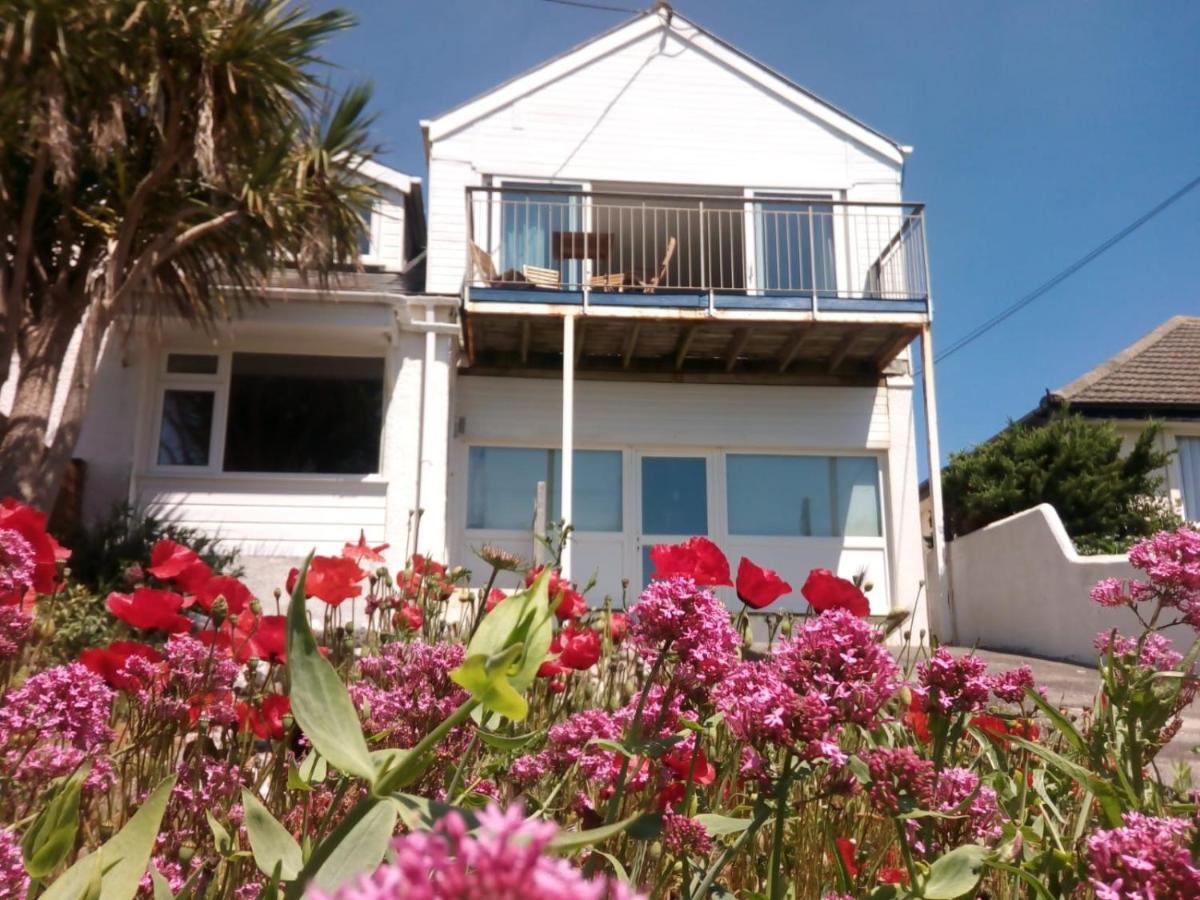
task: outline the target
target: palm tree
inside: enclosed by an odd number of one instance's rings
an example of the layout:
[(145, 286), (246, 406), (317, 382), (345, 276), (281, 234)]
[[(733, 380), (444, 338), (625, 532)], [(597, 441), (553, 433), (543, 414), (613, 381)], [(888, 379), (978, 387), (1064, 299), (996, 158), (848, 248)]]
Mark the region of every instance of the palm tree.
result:
[[(322, 84), (321, 44), (352, 21), (340, 10), (316, 14), (281, 0), (0, 0), (0, 385), (13, 393), (11, 412), (0, 416), (0, 496), (13, 495), (46, 507), (53, 499), (76, 442), (104, 338), (120, 339), (134, 323), (177, 315), (201, 328), (237, 313), (276, 268), (291, 264), (323, 284), (338, 267), (353, 261), (373, 189), (356, 171), (372, 150), (367, 141), (369, 88), (353, 87), (336, 96)], [(57, 392), (63, 413), (52, 435), (48, 427)], [(73, 367), (67, 363), (73, 338), (78, 342)]]

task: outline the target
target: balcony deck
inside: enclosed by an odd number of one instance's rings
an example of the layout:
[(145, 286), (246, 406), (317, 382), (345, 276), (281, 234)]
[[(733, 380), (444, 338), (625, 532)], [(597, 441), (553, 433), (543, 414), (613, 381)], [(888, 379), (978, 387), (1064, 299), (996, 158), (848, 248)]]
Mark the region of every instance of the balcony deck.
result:
[(923, 208), (920, 204), (840, 202), (821, 196), (671, 194), (588, 191), (529, 186), (469, 189), (467, 259), (463, 298), (469, 368), (553, 370), (562, 365), (562, 317), (577, 317), (576, 369), (620, 377), (790, 380), (876, 378), (931, 319)]

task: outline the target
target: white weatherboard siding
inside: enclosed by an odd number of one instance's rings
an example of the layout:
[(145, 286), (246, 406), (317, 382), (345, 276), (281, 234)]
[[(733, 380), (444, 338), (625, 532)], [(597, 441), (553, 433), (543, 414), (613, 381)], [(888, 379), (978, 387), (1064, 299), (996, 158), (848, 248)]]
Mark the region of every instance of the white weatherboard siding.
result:
[(635, 39), (521, 97), (432, 141), (430, 156), (429, 290), (458, 291), (463, 275), (465, 187), (490, 176), (591, 183), (600, 181), (670, 185), (704, 185), (781, 190), (826, 190), (846, 200), (899, 201), (900, 165), (799, 108), (779, 93), (764, 88), (709, 53), (705, 41), (659, 31)]
[[(735, 565), (742, 554), (781, 572), (798, 589), (811, 567), (829, 567), (848, 577), (865, 568), (875, 588), (869, 593), (875, 613), (884, 613), (896, 602), (913, 603), (919, 574), (904, 569), (903, 593), (894, 597), (887, 550), (895, 492), (891, 448), (893, 429), (887, 389), (637, 383), (579, 380), (576, 384), (575, 440), (577, 449), (619, 449), (623, 451), (623, 533), (578, 533), (573, 575), (582, 585), (595, 573), (599, 578), (593, 599), (620, 595), (624, 577), (636, 592), (641, 582), (641, 555), (637, 542), (640, 511), (639, 454), (703, 454), (708, 462), (709, 533)], [(884, 536), (877, 538), (794, 538), (730, 536), (726, 527), (725, 451), (875, 456), (879, 460)], [(561, 383), (554, 380), (471, 377), (458, 378), (449, 471), (451, 559), (463, 561), (485, 579), (487, 569), (471, 552), (484, 543), (497, 543), (528, 558), (533, 550), (530, 535), (521, 532), (466, 530), (468, 448), (473, 445), (558, 447), (561, 437)], [(915, 507), (903, 510), (906, 520), (893, 526), (916, 533)], [(791, 609), (804, 607), (797, 592), (784, 604)], [(898, 409), (902, 419), (911, 418), (906, 404)]]

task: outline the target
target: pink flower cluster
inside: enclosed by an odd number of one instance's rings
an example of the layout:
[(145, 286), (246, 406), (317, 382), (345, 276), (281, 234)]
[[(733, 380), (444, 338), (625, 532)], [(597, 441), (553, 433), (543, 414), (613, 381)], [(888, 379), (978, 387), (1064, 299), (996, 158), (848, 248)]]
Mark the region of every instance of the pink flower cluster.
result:
[(0, 531), (0, 596), (23, 591), (33, 582), (36, 569), (36, 555), (34, 547), (21, 532), (13, 528), (2, 527)]
[(663, 819), (662, 844), (674, 856), (706, 857), (713, 848), (713, 840), (703, 825), (695, 819), (672, 812), (666, 812)]
[(798, 694), (816, 693), (830, 709), (835, 723), (854, 723), (869, 728), (875, 726), (881, 709), (895, 693), (900, 683), (899, 669), (891, 654), (883, 644), (881, 634), (865, 620), (845, 610), (831, 609), (807, 620), (774, 652), (773, 661), (784, 681)]
[(477, 814), (479, 829), (471, 833), (460, 813), (452, 812), (438, 821), (431, 832), (413, 832), (396, 839), (393, 844), (394, 860), (329, 895), (317, 890), (309, 892), (310, 900), (503, 900), (635, 900), (636, 895), (619, 882), (602, 878), (589, 880), (566, 860), (543, 853), (558, 830), (553, 823), (525, 819), (519, 804), (504, 811), (494, 804)]
[(919, 685), (915, 692), (922, 699), (926, 713), (939, 712), (944, 715), (975, 712), (985, 706), (992, 688), (992, 682), (987, 673), (987, 664), (982, 658), (969, 654), (956, 658), (945, 648), (938, 648), (932, 656), (918, 667)]
[(29, 887), (30, 880), (26, 872), (18, 836), (8, 829), (0, 829), (0, 900), (23, 900)]
[(967, 769), (955, 767), (942, 770), (935, 774), (932, 789), (922, 808), (945, 814), (952, 814), (951, 818), (932, 820), (932, 846), (919, 848), (928, 855), (935, 856), (961, 845), (971, 843), (990, 843), (1001, 834), (1001, 816), (996, 792), (992, 788), (981, 785), (978, 775)]
[(1183, 818), (1158, 818), (1135, 813), (1125, 813), (1123, 826), (1109, 830), (1098, 830), (1086, 839), (1087, 877), (1099, 900), (1192, 900), (1200, 895), (1200, 871), (1190, 849), (1195, 837), (1196, 825)]
[(819, 694), (812, 692), (800, 695), (785, 681), (776, 665), (768, 662), (743, 662), (714, 689), (712, 698), (715, 707), (735, 735), (750, 744), (760, 747), (771, 744), (803, 747), (824, 737), (832, 725), (833, 711)]
[(450, 679), (449, 673), (461, 664), (465, 656), (464, 646), (457, 644), (431, 644), (420, 641), (387, 643), (376, 656), (363, 657), (358, 663), (362, 679), (349, 687), (352, 698), (358, 706), (368, 733), (387, 732), (386, 745), (403, 748), (413, 746), (440, 722), (451, 714), (467, 697), (467, 693)]
[(1147, 575), (1147, 581), (1131, 580), (1127, 587), (1118, 579), (1106, 579), (1097, 583), (1091, 593), (1091, 599), (1100, 605), (1112, 607), (1155, 601), (1178, 611), (1181, 619), (1200, 631), (1200, 532), (1182, 526), (1175, 532), (1161, 532), (1135, 545), (1129, 552), (1129, 562)]
[(902, 799), (907, 798), (913, 807), (919, 807), (932, 795), (934, 768), (932, 761), (923, 759), (910, 747), (877, 748), (864, 754), (863, 759), (867, 764), (871, 780), (867, 789), (873, 803), (885, 813), (894, 814), (900, 811)]
[(1018, 704), (1024, 701), (1026, 694), (1026, 689), (1036, 687), (1032, 669), (1027, 665), (1023, 665), (1017, 668), (1000, 673), (992, 677), (991, 684), (991, 690), (996, 698), (1004, 702)]
[(33, 624), (33, 617), (16, 606), (0, 606), (0, 660), (10, 659), (18, 655), (29, 635)]
[(728, 610), (711, 592), (700, 587), (690, 577), (676, 576), (663, 581), (652, 582), (642, 593), (630, 613), (629, 635), (651, 664), (664, 647), (679, 661), (674, 674), (687, 684), (711, 685), (723, 678), (737, 664), (740, 639), (730, 620)]
[(1111, 632), (1101, 632), (1096, 636), (1094, 644), (1098, 652), (1103, 656), (1107, 656), (1110, 650), (1115, 657), (1123, 657), (1144, 668), (1156, 671), (1169, 671), (1181, 662), (1183, 655), (1173, 649), (1170, 640), (1158, 633), (1151, 633), (1141, 639), (1140, 648), (1138, 639)]
[(582, 772), (590, 778), (602, 779), (614, 774), (616, 755), (590, 743), (595, 739), (617, 740), (620, 736), (621, 727), (610, 714), (601, 710), (583, 710), (549, 729), (547, 747), (538, 753), (521, 757), (513, 762), (510, 773), (519, 784), (530, 784), (550, 773), (562, 774), (574, 764), (578, 763)]

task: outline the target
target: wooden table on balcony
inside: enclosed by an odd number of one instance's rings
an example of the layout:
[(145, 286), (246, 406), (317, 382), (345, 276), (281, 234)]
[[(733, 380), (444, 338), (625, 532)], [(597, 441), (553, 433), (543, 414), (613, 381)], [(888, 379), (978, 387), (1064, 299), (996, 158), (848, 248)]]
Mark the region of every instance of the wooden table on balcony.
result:
[(552, 248), (555, 260), (590, 260), (594, 262), (608, 261), (613, 234), (609, 232), (555, 231), (552, 235)]

